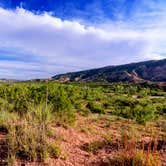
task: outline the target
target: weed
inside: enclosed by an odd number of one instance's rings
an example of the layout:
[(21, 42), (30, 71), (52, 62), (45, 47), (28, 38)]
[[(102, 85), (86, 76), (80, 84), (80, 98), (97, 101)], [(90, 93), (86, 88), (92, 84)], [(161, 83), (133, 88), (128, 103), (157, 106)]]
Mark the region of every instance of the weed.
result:
[(6, 143), (8, 147), (8, 161), (9, 161), (14, 158), (18, 158), (31, 161), (43, 161), (48, 157), (47, 146), (47, 130), (49, 130), (49, 125), (51, 122), (52, 117), (51, 112), (51, 107), (49, 106), (45, 109), (42, 107), (43, 105), (33, 107), (31, 106), (28, 113), (23, 117), (25, 118), (14, 123), (9, 123), (7, 128), (8, 132), (7, 136)]
[(48, 146), (48, 150), (50, 157), (57, 158), (59, 158), (61, 154), (61, 149), (59, 145), (55, 144), (51, 144)]

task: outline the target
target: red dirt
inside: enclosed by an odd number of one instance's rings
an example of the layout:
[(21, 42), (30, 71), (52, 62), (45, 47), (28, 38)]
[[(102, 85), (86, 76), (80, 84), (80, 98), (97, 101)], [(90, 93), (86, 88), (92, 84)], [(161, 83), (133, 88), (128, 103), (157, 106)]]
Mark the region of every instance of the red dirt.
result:
[[(50, 139), (50, 142), (59, 142), (62, 150), (62, 154), (60, 158), (56, 159), (50, 159), (44, 164), (38, 163), (34, 163), (16, 162), (18, 163), (14, 166), (45, 166), (97, 166), (101, 166), (101, 161), (102, 161), (107, 158), (107, 157), (112, 156), (117, 152), (117, 148), (103, 148), (99, 149), (96, 153), (88, 152), (83, 149), (83, 145), (99, 140), (101, 141), (104, 140), (104, 135), (108, 135), (108, 133), (112, 135), (113, 136), (112, 141), (113, 143), (114, 141), (117, 145), (117, 139), (121, 138), (120, 137), (120, 129), (121, 129), (127, 126), (126, 123), (121, 123), (117, 121), (110, 126), (108, 125), (106, 120), (103, 119), (99, 121), (93, 120), (89, 118), (87, 118), (77, 117), (77, 123), (75, 126), (67, 128), (59, 127), (53, 127), (53, 135), (56, 137)], [(162, 166), (166, 166), (166, 149), (162, 151), (161, 156)], [(6, 136), (2, 133), (0, 133), (0, 142), (4, 140)], [(150, 138), (146, 137), (145, 137), (145, 142)]]

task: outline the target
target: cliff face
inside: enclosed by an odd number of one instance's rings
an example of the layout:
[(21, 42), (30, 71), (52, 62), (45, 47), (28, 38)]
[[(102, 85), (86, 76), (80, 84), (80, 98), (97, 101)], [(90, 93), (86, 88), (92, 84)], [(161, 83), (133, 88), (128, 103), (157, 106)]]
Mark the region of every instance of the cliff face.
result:
[(70, 73), (62, 74), (54, 76), (53, 79), (63, 82), (73, 81), (82, 82), (100, 81), (113, 82), (142, 82), (146, 81), (161, 82), (166, 82), (166, 58), (162, 60), (152, 61), (148, 61), (123, 65), (115, 66), (109, 66), (101, 68), (82, 71)]

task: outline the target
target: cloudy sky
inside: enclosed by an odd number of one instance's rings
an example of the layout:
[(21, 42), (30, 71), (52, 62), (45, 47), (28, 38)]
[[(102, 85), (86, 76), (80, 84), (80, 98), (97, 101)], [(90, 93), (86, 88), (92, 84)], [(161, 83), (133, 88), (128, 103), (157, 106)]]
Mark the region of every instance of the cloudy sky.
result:
[(159, 59), (166, 58), (166, 0), (0, 0), (0, 78), (22, 79), (41, 78), (47, 78), (59, 73), (63, 73), (71, 71), (75, 71), (111, 65), (115, 65), (152, 59)]

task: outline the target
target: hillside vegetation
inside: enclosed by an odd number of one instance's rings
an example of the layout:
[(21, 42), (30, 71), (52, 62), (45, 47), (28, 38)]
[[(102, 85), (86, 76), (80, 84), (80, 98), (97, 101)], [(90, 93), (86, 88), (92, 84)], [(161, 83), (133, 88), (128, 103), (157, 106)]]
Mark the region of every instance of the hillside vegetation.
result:
[(166, 92), (155, 85), (147, 83), (143, 84), (115, 83), (72, 83), (62, 84), (52, 81), (42, 82), (8, 83), (0, 83), (0, 161), (0, 165), (18, 165), (21, 163), (34, 165), (38, 163), (44, 163), (48, 165), (109, 165), (128, 166), (132, 165), (139, 166), (156, 166), (166, 163), (165, 158), (166, 156), (164, 151), (166, 135)]
[(84, 71), (69, 73), (57, 75), (53, 77), (53, 79), (58, 80), (62, 82), (67, 82), (71, 81), (78, 82), (93, 82), (91, 81), (98, 82), (134, 82), (139, 83), (147, 81), (158, 82), (166, 82), (166, 73), (165, 75), (166, 67), (166, 59), (162, 59), (164, 60), (148, 61), (142, 62), (116, 66), (109, 66), (101, 68), (88, 70)]

